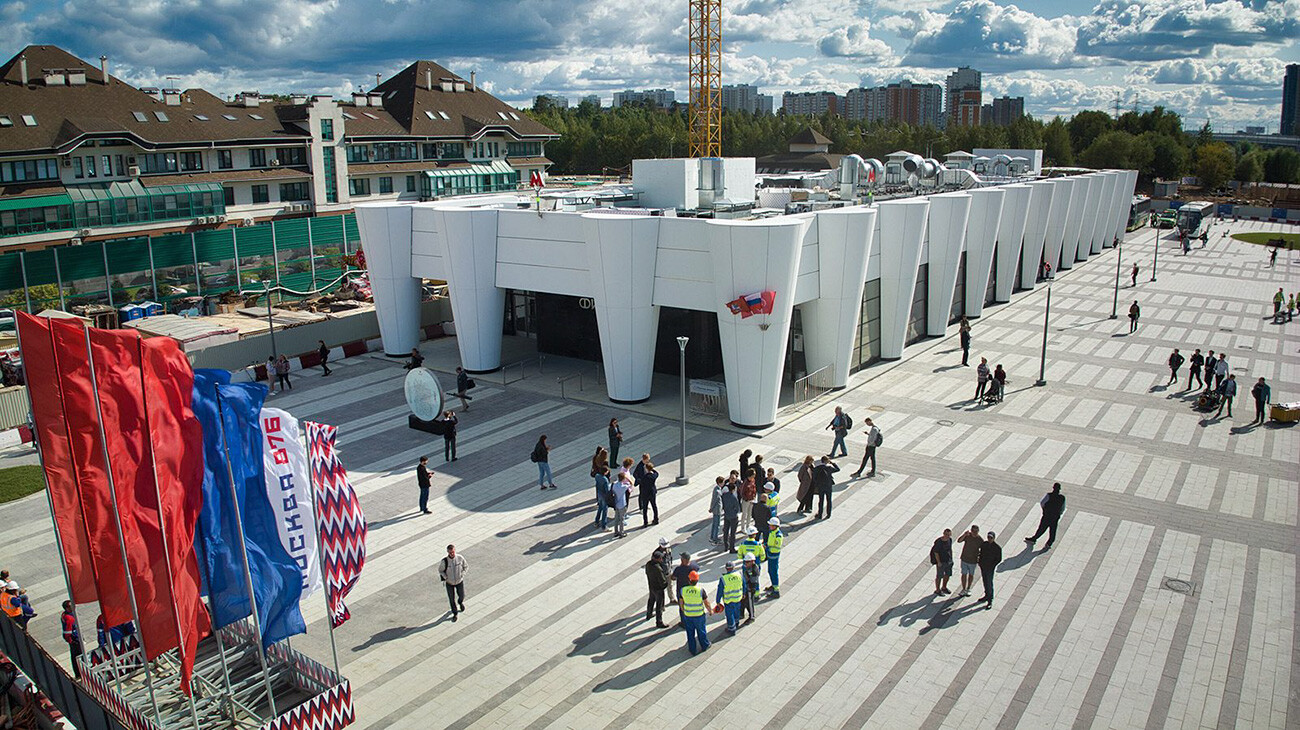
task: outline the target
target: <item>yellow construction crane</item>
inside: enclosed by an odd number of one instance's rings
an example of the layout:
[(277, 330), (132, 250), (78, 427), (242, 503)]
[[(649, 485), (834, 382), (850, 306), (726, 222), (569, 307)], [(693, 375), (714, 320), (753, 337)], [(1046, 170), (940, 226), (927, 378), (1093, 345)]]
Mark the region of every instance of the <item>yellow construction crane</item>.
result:
[(689, 108), (688, 115), (689, 157), (721, 157), (721, 26), (722, 0), (689, 0), (690, 76)]

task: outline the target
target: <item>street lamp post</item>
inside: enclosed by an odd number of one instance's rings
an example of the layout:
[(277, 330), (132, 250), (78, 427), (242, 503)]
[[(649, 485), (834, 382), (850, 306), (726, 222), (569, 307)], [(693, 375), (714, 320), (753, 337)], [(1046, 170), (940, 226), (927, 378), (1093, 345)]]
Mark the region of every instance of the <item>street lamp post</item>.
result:
[(1055, 276), (1054, 272), (1049, 272), (1048, 277), (1048, 285), (1044, 318), (1044, 325), (1040, 366), (1040, 376), (1035, 385), (1039, 387), (1046, 385), (1045, 374), (1046, 354), (1048, 338), (1048, 331), (1050, 315), (1050, 308), (1052, 285)]
[(1155, 238), (1152, 273), (1150, 281), (1155, 282), (1157, 279), (1158, 257), (1160, 236), (1158, 233)]
[(274, 333), (272, 314), (272, 303), (270, 297), (270, 285), (268, 281), (263, 281), (264, 289), (266, 295), (267, 305), (268, 330), (270, 335), (270, 341), (272, 352), (273, 359), (279, 356), (276, 348)]
[(677, 341), (680, 353), (680, 392), (681, 406), (679, 474), (675, 483), (679, 485), (685, 485), (689, 481), (686, 475), (685, 454), (686, 428), (687, 398), (687, 386), (685, 360), (685, 353), (689, 338), (685, 336), (678, 336)]
[(1122, 242), (1117, 236), (1115, 239), (1115, 245), (1117, 256), (1114, 289), (1114, 297), (1112, 311), (1110, 319), (1117, 319), (1118, 299), (1119, 286), (1121, 273), (1122, 251)]

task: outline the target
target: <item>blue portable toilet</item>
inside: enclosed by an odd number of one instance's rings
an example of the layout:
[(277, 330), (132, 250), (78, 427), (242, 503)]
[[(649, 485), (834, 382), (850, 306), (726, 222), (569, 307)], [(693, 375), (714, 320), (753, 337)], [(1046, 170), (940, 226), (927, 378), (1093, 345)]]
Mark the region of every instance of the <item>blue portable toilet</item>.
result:
[(129, 321), (141, 319), (145, 316), (145, 311), (142, 306), (135, 304), (129, 304), (120, 308), (119, 311), (121, 321)]
[(147, 317), (159, 315), (163, 313), (163, 306), (159, 303), (151, 301), (146, 301), (140, 304), (144, 312), (143, 316)]

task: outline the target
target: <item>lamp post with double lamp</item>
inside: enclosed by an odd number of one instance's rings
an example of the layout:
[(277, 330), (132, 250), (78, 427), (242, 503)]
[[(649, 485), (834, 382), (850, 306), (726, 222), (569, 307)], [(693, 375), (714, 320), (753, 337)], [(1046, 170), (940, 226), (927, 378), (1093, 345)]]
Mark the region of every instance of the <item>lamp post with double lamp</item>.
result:
[(679, 485), (685, 485), (689, 481), (686, 475), (685, 456), (687, 399), (687, 386), (685, 360), (685, 353), (689, 338), (685, 336), (678, 336), (677, 341), (680, 353), (680, 391), (681, 405), (679, 474), (675, 483)]
[(1122, 252), (1122, 242), (1119, 237), (1115, 237), (1115, 248), (1117, 256), (1114, 289), (1114, 298), (1113, 302), (1112, 313), (1109, 318), (1113, 320), (1117, 319), (1118, 297), (1121, 272)]
[(1048, 284), (1045, 308), (1044, 323), (1040, 367), (1040, 375), (1035, 385), (1039, 387), (1046, 385), (1045, 374), (1046, 353), (1047, 347), (1052, 285), (1055, 275), (1055, 271), (1049, 271), (1047, 278)]

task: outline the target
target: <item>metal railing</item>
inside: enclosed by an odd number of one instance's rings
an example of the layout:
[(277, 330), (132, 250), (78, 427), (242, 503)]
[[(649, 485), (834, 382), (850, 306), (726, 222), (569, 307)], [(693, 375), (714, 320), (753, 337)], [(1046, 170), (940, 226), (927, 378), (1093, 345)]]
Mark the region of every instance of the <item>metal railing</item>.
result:
[(28, 420), (29, 406), (25, 386), (11, 386), (0, 389), (0, 430), (7, 430), (26, 424)]
[(562, 377), (556, 379), (557, 384), (560, 386), (562, 400), (566, 398), (565, 384), (575, 379), (578, 379), (578, 387), (580, 392), (584, 390), (584, 386), (581, 373), (575, 373), (570, 375)]
[(69, 720), (79, 728), (106, 728), (110, 730), (126, 730), (127, 725), (119, 716), (95, 699), (81, 684), (68, 674), (67, 670), (28, 634), (21, 629), (7, 616), (0, 616), (0, 651), (22, 671)]
[(714, 417), (721, 417), (728, 414), (726, 388), (724, 384), (714, 381), (691, 379), (688, 388), (690, 409), (692, 413)]
[(818, 396), (833, 389), (831, 382), (831, 366), (827, 365), (794, 381), (794, 400), (793, 407), (798, 407)]
[[(538, 374), (544, 374), (544, 356), (538, 355), (538, 356), (522, 359), (503, 366), (501, 369), (503, 386), (526, 378), (526, 367), (530, 364), (536, 363)], [(511, 371), (516, 368), (518, 369), (519, 377), (514, 379), (510, 378)]]

